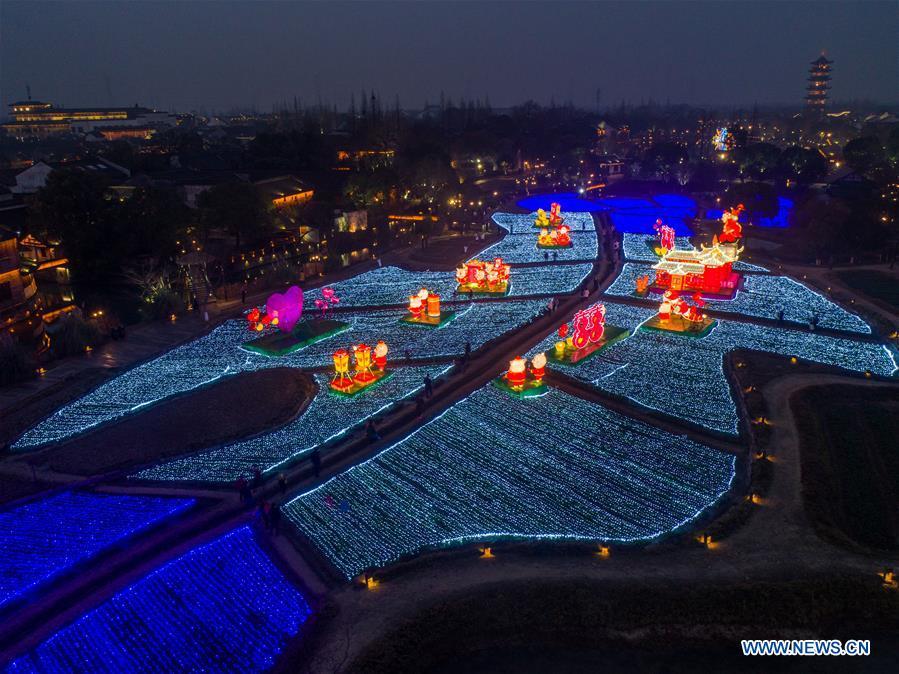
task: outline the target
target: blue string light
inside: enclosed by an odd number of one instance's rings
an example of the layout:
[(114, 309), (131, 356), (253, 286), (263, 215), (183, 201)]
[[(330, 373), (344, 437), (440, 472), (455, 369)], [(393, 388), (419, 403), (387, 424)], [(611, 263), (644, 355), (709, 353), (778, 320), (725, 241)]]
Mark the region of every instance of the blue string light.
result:
[(307, 602), (259, 548), (249, 527), (243, 527), (213, 542), (197, 548), (153, 572), (56, 633), (26, 655), (10, 663), (7, 674), (88, 672), (165, 674), (199, 672), (262, 672), (271, 668), (288, 640), (298, 634), (312, 612)]
[(113, 545), (192, 506), (195, 500), (66, 491), (31, 503), (0, 512), (0, 607), (45, 582), (54, 576), (94, 556)]
[(635, 541), (655, 538), (690, 522), (728, 490), (734, 475), (735, 457), (622, 416), (603, 407), (551, 388), (543, 397), (518, 400), (487, 385), (375, 457), (348, 470), (284, 506), (287, 517), (348, 579), (368, 568), (381, 566), (425, 548), (500, 538)]

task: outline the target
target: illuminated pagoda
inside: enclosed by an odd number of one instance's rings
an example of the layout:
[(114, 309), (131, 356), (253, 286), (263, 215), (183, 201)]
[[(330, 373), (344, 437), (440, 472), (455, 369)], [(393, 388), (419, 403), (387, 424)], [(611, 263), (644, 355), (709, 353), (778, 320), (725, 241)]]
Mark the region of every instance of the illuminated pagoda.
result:
[(743, 205), (724, 213), (722, 217), (723, 229), (720, 236), (714, 236), (712, 246), (702, 245), (700, 249), (671, 250), (652, 268), (656, 270), (654, 289), (664, 291), (668, 290), (694, 292), (730, 299), (733, 297), (741, 281), (741, 276), (732, 269), (733, 263), (737, 261), (743, 249), (739, 244), (742, 237), (742, 228), (737, 220)]
[(440, 295), (423, 287), (417, 294), (409, 296), (408, 310), (409, 314), (400, 319), (402, 322), (425, 327), (441, 327), (455, 316), (455, 312), (446, 310), (441, 307)]
[(827, 93), (830, 88), (831, 73), (833, 61), (828, 59), (823, 53), (810, 65), (805, 101), (808, 111), (813, 113), (820, 117), (824, 116), (827, 97)]
[(460, 265), (456, 270), (456, 277), (459, 293), (466, 293), (507, 294), (509, 289), (510, 266), (503, 263), (502, 257), (496, 257), (492, 263), (474, 259)]

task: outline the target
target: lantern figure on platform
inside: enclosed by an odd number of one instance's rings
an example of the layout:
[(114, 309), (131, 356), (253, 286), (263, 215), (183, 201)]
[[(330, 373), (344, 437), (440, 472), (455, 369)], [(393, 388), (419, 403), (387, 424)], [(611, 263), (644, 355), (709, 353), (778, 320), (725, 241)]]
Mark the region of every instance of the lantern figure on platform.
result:
[(480, 260), (471, 260), (461, 265), (456, 269), (456, 279), (459, 284), (459, 291), (463, 292), (468, 291), (491, 293), (506, 293), (510, 270), (509, 265), (503, 263), (502, 258), (496, 257), (492, 263), (487, 263)]
[(422, 309), (422, 302), (421, 298), (417, 295), (412, 295), (409, 299), (409, 311), (414, 318), (418, 318), (420, 316)]
[(441, 313), (440, 306), (440, 295), (433, 293), (427, 297), (427, 316), (435, 318), (439, 318)]
[(333, 353), (333, 361), (335, 369), (335, 375), (331, 383), (336, 389), (352, 383), (352, 379), (349, 376), (349, 354), (346, 350), (341, 348)]
[(577, 312), (574, 317), (573, 321), (574, 327), (574, 334), (572, 337), (572, 344), (577, 349), (583, 348), (590, 344), (596, 343), (602, 340), (604, 331), (605, 317), (606, 310), (604, 304), (598, 303), (586, 309)]
[(379, 340), (376, 345), (374, 352), (374, 360), (376, 367), (382, 371), (386, 369), (387, 356), (388, 352), (388, 346), (383, 340)]
[(371, 348), (367, 345), (363, 343), (353, 347), (353, 351), (355, 362), (355, 373), (354, 380), (358, 383), (366, 383), (374, 380), (374, 375), (371, 368), (372, 364), (371, 357)]
[(532, 367), (531, 371), (535, 381), (538, 385), (542, 380), (545, 374), (545, 368), (547, 360), (545, 354), (541, 352), (535, 355), (532, 360)]
[(535, 226), (542, 228), (546, 228), (550, 227), (550, 221), (544, 209), (538, 209), (536, 213)]
[(724, 212), (721, 217), (722, 223), (722, 232), (718, 239), (721, 243), (735, 243), (738, 239), (742, 238), (742, 227), (739, 222), (739, 215), (745, 208), (743, 204), (739, 205)]
[(542, 227), (538, 236), (538, 247), (547, 248), (559, 248), (571, 246), (570, 229), (567, 225), (562, 225), (557, 228), (550, 230)]
[(508, 384), (512, 387), (519, 387), (524, 386), (526, 375), (526, 363), (525, 359), (519, 356), (510, 361), (508, 370), (506, 377)]
[(662, 330), (694, 336), (705, 336), (715, 324), (714, 319), (710, 319), (702, 310), (706, 302), (699, 293), (695, 293), (692, 297), (694, 304), (690, 303), (676, 291), (668, 290), (664, 294), (657, 316), (650, 319), (642, 325), (642, 329), (657, 330)]
[(559, 227), (563, 224), (563, 219), (561, 213), (561, 207), (559, 203), (553, 202), (550, 209), (549, 220), (551, 226), (555, 227)]

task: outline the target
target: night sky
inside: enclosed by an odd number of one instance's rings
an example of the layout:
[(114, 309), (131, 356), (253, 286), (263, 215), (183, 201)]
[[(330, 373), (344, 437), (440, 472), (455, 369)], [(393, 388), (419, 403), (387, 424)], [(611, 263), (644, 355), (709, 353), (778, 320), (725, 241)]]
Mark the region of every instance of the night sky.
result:
[(351, 93), (374, 87), (391, 107), (398, 94), (402, 107), (410, 109), (438, 101), (442, 89), (451, 99), (488, 97), (495, 108), (533, 99), (546, 104), (552, 99), (594, 107), (599, 86), (602, 106), (644, 99), (725, 106), (801, 102), (808, 63), (824, 49), (836, 61), (832, 93), (836, 100), (868, 99), (895, 103), (899, 95), (899, 2), (594, 2), (570, 3), (462, 2), (354, 3), (224, 2), (28, 2), (1, 0), (0, 11), (0, 97), (2, 105), (24, 98), (27, 83), (34, 98), (72, 107), (91, 104), (144, 105), (176, 110), (225, 111), (248, 107), (270, 112), (273, 103), (298, 97), (308, 105), (321, 100), (346, 108)]

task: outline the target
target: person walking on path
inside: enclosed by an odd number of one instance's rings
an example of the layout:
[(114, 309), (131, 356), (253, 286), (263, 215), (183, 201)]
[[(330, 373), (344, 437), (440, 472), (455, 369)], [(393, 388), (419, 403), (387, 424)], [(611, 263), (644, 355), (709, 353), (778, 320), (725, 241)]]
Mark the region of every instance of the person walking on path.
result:
[(425, 375), (424, 382), (424, 386), (425, 396), (429, 399), (433, 396), (433, 383), (429, 375)]
[(279, 490), (282, 495), (285, 494), (287, 487), (286, 475), (282, 472), (278, 476), (278, 480)]

